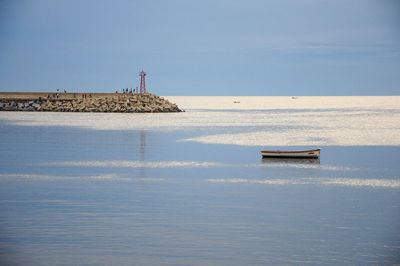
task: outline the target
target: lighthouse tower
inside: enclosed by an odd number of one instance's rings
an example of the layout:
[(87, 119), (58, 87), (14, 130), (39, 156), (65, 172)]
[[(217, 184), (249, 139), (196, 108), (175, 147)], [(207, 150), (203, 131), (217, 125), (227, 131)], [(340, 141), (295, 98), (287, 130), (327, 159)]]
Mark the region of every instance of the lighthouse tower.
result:
[(141, 79), (140, 80), (140, 93), (146, 93), (146, 89), (145, 80), (146, 73), (142, 70), (139, 74)]

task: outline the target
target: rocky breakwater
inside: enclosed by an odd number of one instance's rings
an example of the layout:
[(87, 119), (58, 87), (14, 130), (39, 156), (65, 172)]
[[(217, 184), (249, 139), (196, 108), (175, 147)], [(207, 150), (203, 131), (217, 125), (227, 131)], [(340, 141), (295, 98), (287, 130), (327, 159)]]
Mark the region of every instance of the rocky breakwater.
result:
[(18, 99), (4, 98), (0, 99), (0, 111), (39, 111), (62, 112), (108, 112), (131, 113), (149, 113), (172, 112), (181, 112), (181, 111), (176, 104), (171, 103), (167, 100), (154, 94), (147, 93), (145, 94), (110, 94), (106, 95), (102, 94), (97, 96), (96, 94), (74, 94), (73, 97), (67, 97), (67, 95), (60, 94), (57, 98), (52, 95), (51, 97), (39, 97), (35, 99)]

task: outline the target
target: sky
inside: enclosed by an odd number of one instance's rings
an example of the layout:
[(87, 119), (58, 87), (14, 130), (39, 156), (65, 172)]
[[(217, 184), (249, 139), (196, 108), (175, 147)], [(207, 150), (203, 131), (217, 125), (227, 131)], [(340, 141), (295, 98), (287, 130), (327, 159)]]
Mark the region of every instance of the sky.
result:
[(139, 86), (141, 69), (147, 72), (146, 83), (148, 90), (159, 95), (208, 95), (212, 96), (237, 95), (271, 96), (302, 95), (400, 95), (400, 1), (394, 0), (236, 0), (149, 0), (145, 1), (127, 0), (104, 1), (100, 0), (0, 0), (0, 91), (54, 91), (58, 88), (73, 92), (110, 92)]

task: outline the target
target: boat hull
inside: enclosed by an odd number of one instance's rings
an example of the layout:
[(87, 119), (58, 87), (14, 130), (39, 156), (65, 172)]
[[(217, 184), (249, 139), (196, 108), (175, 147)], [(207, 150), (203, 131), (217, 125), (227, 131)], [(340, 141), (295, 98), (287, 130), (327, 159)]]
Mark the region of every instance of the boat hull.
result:
[(292, 151), (277, 151), (265, 150), (261, 151), (262, 157), (265, 158), (319, 158), (320, 154), (320, 149), (312, 149), (312, 150)]

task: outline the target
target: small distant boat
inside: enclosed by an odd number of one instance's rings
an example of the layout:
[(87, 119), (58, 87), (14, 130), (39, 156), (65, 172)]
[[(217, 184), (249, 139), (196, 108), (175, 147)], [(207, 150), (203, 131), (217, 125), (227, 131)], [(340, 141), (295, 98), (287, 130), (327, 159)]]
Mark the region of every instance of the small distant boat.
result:
[(321, 149), (313, 149), (311, 150), (307, 150), (287, 151), (281, 151), (277, 150), (275, 151), (269, 150), (265, 150), (261, 151), (262, 156), (265, 158), (267, 157), (272, 158), (319, 158)]

